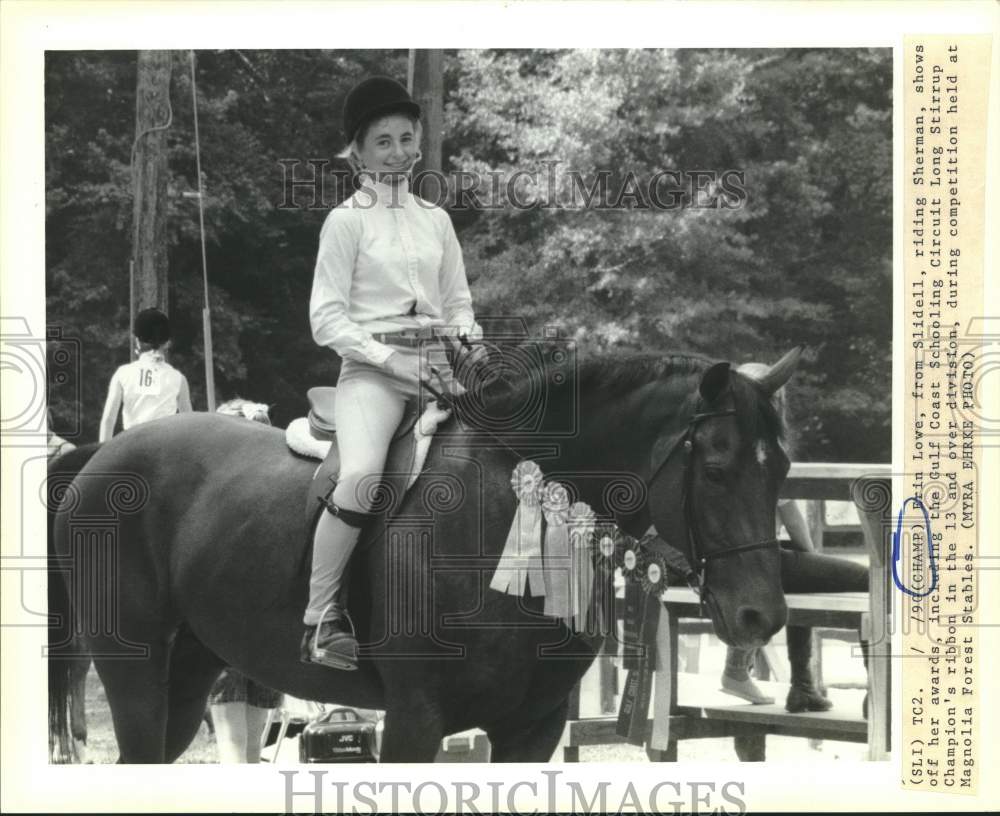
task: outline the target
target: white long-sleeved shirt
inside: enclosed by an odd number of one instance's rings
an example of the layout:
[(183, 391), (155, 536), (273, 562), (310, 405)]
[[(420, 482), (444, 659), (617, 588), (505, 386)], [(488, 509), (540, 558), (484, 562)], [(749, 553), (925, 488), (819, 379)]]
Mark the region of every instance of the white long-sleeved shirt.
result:
[(403, 183), (397, 188), (378, 182), (367, 182), (350, 198), (329, 213), (322, 229), (310, 303), (310, 318), (314, 342), (334, 349), (341, 357), (382, 365), (392, 352), (392, 348), (375, 340), (371, 334), (429, 327), (444, 327), (474, 338), (482, 335), (475, 321), (460, 247), (450, 219), (444, 210), (413, 195)]
[(112, 436), (119, 409), (122, 409), (122, 423), (124, 429), (156, 419), (192, 410), (188, 384), (183, 374), (166, 362), (162, 353), (154, 350), (144, 352), (133, 362), (119, 367), (111, 379), (102, 418), (99, 439), (103, 442)]

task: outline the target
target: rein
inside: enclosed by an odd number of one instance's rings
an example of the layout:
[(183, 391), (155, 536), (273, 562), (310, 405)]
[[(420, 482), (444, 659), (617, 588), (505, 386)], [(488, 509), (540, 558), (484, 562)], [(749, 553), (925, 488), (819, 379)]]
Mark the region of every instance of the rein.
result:
[(757, 542), (727, 548), (713, 552), (706, 551), (694, 511), (693, 481), (694, 477), (693, 459), (694, 437), (699, 425), (706, 419), (736, 415), (734, 409), (696, 412), (690, 419), (684, 432), (675, 439), (660, 463), (656, 466), (649, 481), (651, 486), (678, 448), (684, 451), (684, 466), (682, 494), (682, 508), (687, 534), (689, 555), (684, 554), (658, 534), (645, 536), (640, 543), (653, 549), (663, 558), (665, 564), (681, 577), (698, 593), (703, 613), (706, 600), (711, 593), (706, 574), (708, 562), (759, 549), (778, 548), (778, 541), (774, 537)]

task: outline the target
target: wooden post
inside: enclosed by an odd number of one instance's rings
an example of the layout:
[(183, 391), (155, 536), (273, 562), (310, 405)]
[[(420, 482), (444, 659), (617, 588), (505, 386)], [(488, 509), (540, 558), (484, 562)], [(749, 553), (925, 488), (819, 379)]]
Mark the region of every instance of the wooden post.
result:
[(440, 171), (442, 166), (443, 122), (443, 51), (439, 49), (410, 49), (409, 90), (415, 102), (420, 105), (422, 110), (423, 140), (422, 150), (423, 154), (422, 169)]
[[(582, 681), (582, 677), (572, 689), (568, 701), (567, 724), (580, 719), (580, 688)], [(566, 745), (563, 749), (563, 761), (568, 763), (571, 762), (579, 762), (579, 747)]]
[(598, 657), (600, 689), (600, 705), (602, 714), (613, 714), (615, 710), (615, 700), (617, 692), (617, 672), (614, 662), (614, 656), (602, 653)]
[(155, 307), (168, 314), (168, 275), (166, 230), (167, 158), (166, 133), (171, 117), (169, 100), (172, 56), (170, 51), (140, 51), (138, 55), (136, 105), (136, 139), (133, 172), (133, 218), (134, 302), (131, 306), (133, 314), (144, 308)]
[(822, 499), (818, 500), (810, 500), (806, 502), (807, 510), (806, 516), (810, 535), (813, 544), (817, 552), (823, 552), (824, 548), (825, 510), (825, 502)]
[(870, 612), (863, 622), (861, 637), (867, 641), (868, 698), (869, 760), (886, 760), (890, 747), (890, 713), (888, 708), (891, 697), (890, 663), (891, 651), (891, 630), (888, 624), (891, 607), (890, 588), (892, 521), (891, 497), (892, 493), (891, 481), (887, 479), (861, 477), (853, 484), (851, 492), (856, 505), (863, 530), (865, 542), (869, 552), (871, 581), (869, 591)]
[(439, 49), (411, 49), (409, 53), (408, 88), (415, 102), (421, 106), (423, 130), (422, 149), (423, 157), (418, 166), (418, 173), (432, 173), (418, 180), (418, 192), (424, 199), (443, 204), (444, 189), (435, 183), (435, 176), (441, 172), (443, 164), (442, 152), (444, 123), (443, 114), (443, 51)]

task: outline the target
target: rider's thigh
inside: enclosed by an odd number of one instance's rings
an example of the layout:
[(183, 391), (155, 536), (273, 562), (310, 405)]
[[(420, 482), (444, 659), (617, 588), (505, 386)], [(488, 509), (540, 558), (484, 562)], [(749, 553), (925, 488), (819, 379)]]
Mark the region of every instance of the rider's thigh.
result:
[(376, 370), (357, 370), (349, 377), (341, 377), (337, 387), (335, 406), (335, 419), (340, 460), (340, 484), (355, 482), (370, 476), (375, 478), (381, 475), (390, 443), (403, 416), (407, 398), (390, 380), (388, 376)]

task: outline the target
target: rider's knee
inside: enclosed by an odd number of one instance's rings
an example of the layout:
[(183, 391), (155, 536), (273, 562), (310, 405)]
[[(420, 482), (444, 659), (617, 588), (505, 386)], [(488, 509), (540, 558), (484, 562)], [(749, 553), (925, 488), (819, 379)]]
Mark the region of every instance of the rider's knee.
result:
[(336, 489), (333, 497), (337, 504), (345, 508), (360, 512), (369, 512), (378, 499), (377, 492), (382, 480), (381, 470), (368, 468), (343, 472), (339, 475)]

